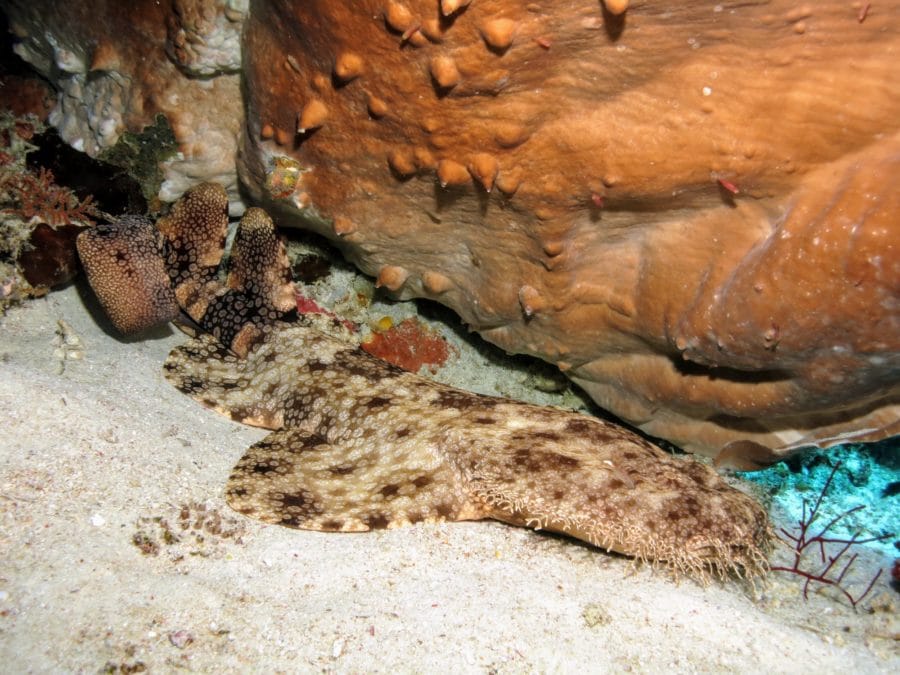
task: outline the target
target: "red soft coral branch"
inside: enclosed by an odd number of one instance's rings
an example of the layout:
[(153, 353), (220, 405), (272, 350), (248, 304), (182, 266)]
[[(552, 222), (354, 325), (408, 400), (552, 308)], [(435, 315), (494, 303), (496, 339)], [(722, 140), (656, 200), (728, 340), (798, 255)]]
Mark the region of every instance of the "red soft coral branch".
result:
[[(803, 589), (804, 599), (808, 598), (809, 584), (816, 583), (834, 587), (844, 595), (854, 608), (869, 594), (882, 573), (882, 569), (877, 572), (860, 595), (854, 596), (842, 583), (859, 555), (854, 552), (840, 569), (839, 573), (834, 576), (838, 563), (853, 546), (884, 540), (894, 535), (888, 534), (866, 538), (859, 538), (859, 531), (848, 539), (828, 536), (826, 535), (837, 523), (851, 514), (864, 509), (866, 505), (858, 505), (840, 514), (827, 523), (817, 534), (810, 535), (810, 530), (819, 515), (819, 508), (840, 466), (840, 461), (833, 468), (820, 493), (811, 511), (807, 515), (807, 504), (804, 499), (802, 516), (798, 523), (798, 534), (793, 534), (781, 527), (781, 531), (794, 552), (794, 561), (790, 567), (774, 566), (770, 570), (792, 573), (805, 579)], [(806, 550), (811, 546), (819, 546), (820, 562), (825, 565), (819, 572), (813, 572), (803, 568), (802, 564)], [(828, 556), (826, 552), (826, 545), (841, 545), (835, 555)]]
[(53, 174), (49, 169), (41, 168), (37, 174), (27, 172), (6, 176), (0, 187), (8, 191), (9, 195), (15, 206), (3, 211), (15, 214), (28, 221), (34, 218), (51, 225), (59, 225), (76, 222), (92, 222), (92, 218), (101, 215), (95, 207), (91, 196), (81, 200), (68, 188), (56, 184)]

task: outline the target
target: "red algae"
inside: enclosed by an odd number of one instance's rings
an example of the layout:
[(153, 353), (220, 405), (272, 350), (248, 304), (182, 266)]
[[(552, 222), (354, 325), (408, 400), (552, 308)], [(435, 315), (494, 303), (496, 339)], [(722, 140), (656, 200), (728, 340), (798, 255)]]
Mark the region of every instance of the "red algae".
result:
[(302, 315), (311, 314), (321, 314), (333, 319), (343, 325), (352, 332), (357, 332), (358, 328), (354, 323), (346, 319), (340, 317), (333, 312), (320, 306), (316, 301), (303, 295), (298, 293), (296, 296), (296, 304), (298, 313)]
[(449, 359), (451, 348), (443, 337), (436, 331), (424, 325), (417, 318), (407, 318), (399, 324), (381, 332), (374, 333), (370, 340), (360, 345), (366, 352), (410, 372), (417, 372), (426, 365), (433, 374)]

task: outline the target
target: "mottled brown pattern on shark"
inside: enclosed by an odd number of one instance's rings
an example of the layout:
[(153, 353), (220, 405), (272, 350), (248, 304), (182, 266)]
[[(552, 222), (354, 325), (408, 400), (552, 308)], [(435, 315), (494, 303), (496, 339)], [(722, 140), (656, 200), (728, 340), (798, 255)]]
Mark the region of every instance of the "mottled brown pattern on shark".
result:
[[(765, 512), (754, 500), (727, 485), (713, 470), (690, 459), (675, 458), (626, 429), (587, 416), (464, 392), (402, 371), (298, 321), (285, 323), (294, 299), (286, 257), (269, 218), (259, 209), (250, 209), (241, 222), (232, 253), (231, 270), (224, 285), (210, 271), (220, 257), (225, 208), (220, 189), (203, 187), (191, 191), (160, 226), (166, 240), (161, 250), (176, 297), (192, 299), (187, 310), (208, 333), (198, 335), (169, 355), (164, 376), (183, 392), (230, 418), (274, 430), (270, 435), (250, 448), (233, 470), (226, 489), (227, 502), (239, 512), (272, 524), (330, 531), (365, 531), (415, 523), (491, 518), (519, 525), (562, 532), (595, 545), (702, 575), (710, 572), (754, 575), (764, 572), (771, 533)], [(99, 269), (115, 264), (103, 259), (106, 251), (124, 251), (126, 268), (158, 281), (159, 263), (141, 247), (106, 243), (92, 248), (85, 265)], [(119, 304), (153, 304), (141, 285), (132, 291), (118, 283), (110, 293)]]
[[(352, 375), (353, 371), (382, 369), (370, 356), (304, 325), (279, 323), (265, 329), (265, 338), (243, 359), (223, 360), (215, 354), (215, 339), (205, 335), (172, 352), (166, 370), (168, 379), (185, 392), (195, 396), (187, 382), (211, 382), (220, 412), (249, 407), (282, 408), (283, 426), (249, 451), (230, 477), (226, 498), (235, 509), (264, 521), (311, 529), (355, 531), (408, 524), (412, 522), (489, 518), (566, 533), (603, 547), (650, 560), (663, 560), (677, 569), (733, 571), (752, 574), (763, 570), (769, 531), (765, 512), (752, 499), (728, 486), (713, 470), (692, 460), (673, 457), (625, 429), (570, 412), (485, 397), (450, 388), (405, 372), (385, 368), (377, 381)], [(331, 361), (360, 366), (331, 374), (343, 382), (339, 389), (324, 389), (321, 369), (310, 368), (307, 355), (314, 352), (342, 356)], [(319, 512), (291, 512), (287, 521), (278, 496), (302, 491), (312, 496)], [(263, 475), (247, 469), (258, 464), (280, 466), (281, 470)], [(224, 377), (247, 385), (226, 391), (220, 384)], [(285, 384), (261, 392), (257, 385), (276, 381)], [(481, 424), (487, 410), (493, 423)], [(569, 431), (574, 421), (580, 433)]]

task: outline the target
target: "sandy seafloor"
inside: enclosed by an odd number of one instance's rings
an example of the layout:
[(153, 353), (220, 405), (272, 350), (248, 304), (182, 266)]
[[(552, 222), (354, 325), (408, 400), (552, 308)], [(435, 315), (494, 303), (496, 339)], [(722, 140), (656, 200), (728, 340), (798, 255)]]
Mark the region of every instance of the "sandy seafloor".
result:
[[(815, 592), (804, 602), (797, 577), (776, 573), (756, 592), (737, 583), (703, 585), (670, 577), (572, 541), (490, 522), (445, 524), (353, 535), (306, 532), (265, 525), (238, 517), (223, 503), (222, 490), (231, 468), (246, 448), (267, 432), (238, 425), (196, 405), (163, 381), (161, 365), (169, 349), (185, 338), (170, 328), (138, 341), (117, 338), (78, 286), (72, 286), (0, 317), (0, 670), (6, 673), (178, 671), (215, 672), (820, 672), (900, 672), (900, 598), (883, 576), (870, 601), (856, 613), (845, 603)], [(864, 552), (861, 579), (889, 561)], [(65, 349), (56, 333), (60, 318), (72, 329)]]

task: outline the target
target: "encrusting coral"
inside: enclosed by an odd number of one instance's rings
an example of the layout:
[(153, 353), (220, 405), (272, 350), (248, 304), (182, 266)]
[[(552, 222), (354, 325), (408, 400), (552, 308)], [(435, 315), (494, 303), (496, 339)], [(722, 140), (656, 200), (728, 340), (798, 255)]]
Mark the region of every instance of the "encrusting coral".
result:
[[(765, 464), (807, 445), (885, 437), (900, 430), (899, 229), (900, 84), (892, 56), (900, 40), (899, 0), (872, 3), (778, 0), (758, 3), (567, 1), (542, 4), (511, 0), (445, 1), (424, 0), (262, 1), (187, 0), (175, 3), (57, 3), (15, 0), (7, 4), (20, 52), (56, 81), (63, 94), (52, 119), (70, 141), (93, 151), (163, 112), (171, 122), (181, 154), (167, 162), (163, 196), (172, 201), (188, 184), (215, 176), (237, 199), (234, 154), (239, 144), (238, 172), (253, 197), (281, 217), (331, 238), (354, 263), (401, 297), (429, 297), (453, 308), (473, 329), (508, 351), (530, 353), (558, 365), (603, 407), (654, 434), (744, 468)], [(244, 28), (240, 64), (245, 99), (241, 105), (235, 49), (238, 25)]]
[[(170, 318), (169, 307), (161, 308), (154, 290), (169, 284), (178, 303), (205, 332), (172, 351), (164, 367), (168, 381), (203, 404), (241, 422), (274, 430), (249, 449), (233, 470), (226, 491), (227, 502), (237, 511), (270, 523), (327, 531), (364, 531), (424, 522), (491, 518), (514, 524), (566, 533), (590, 543), (697, 575), (760, 575), (766, 568), (765, 553), (772, 537), (765, 511), (751, 498), (726, 484), (712, 469), (689, 459), (673, 457), (630, 431), (588, 416), (460, 391), (404, 371), (317, 330), (298, 315), (287, 257), (267, 214), (250, 208), (240, 222), (224, 283), (216, 275), (227, 226), (227, 196), (220, 186), (204, 184), (188, 192), (156, 229), (146, 220), (127, 219), (120, 227), (86, 231), (79, 237), (79, 251), (94, 287), (116, 325), (130, 331)], [(138, 286), (107, 282), (110, 276), (153, 280)], [(144, 310), (138, 323), (119, 308), (136, 306)], [(135, 241), (160, 243), (155, 251)]]

